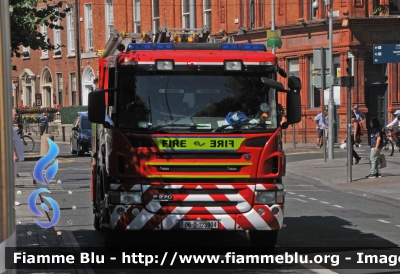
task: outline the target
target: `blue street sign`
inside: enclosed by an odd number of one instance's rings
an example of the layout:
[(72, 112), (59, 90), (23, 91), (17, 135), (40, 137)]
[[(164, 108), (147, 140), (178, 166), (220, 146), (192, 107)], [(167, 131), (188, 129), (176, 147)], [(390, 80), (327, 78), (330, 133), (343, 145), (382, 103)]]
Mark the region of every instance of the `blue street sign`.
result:
[(373, 47), (373, 64), (391, 63), (395, 63), (400, 62), (400, 44), (374, 44)]

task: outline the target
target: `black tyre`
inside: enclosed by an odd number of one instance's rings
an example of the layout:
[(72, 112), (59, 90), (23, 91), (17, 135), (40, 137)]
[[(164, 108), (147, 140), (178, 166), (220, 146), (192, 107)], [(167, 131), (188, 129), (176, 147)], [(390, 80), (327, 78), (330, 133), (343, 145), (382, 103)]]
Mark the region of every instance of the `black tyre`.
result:
[(79, 156), (83, 156), (85, 152), (83, 150), (79, 150), (78, 153)]
[(35, 147), (35, 143), (32, 137), (25, 135), (23, 136), (22, 136), (21, 140), (23, 144), (24, 150), (24, 152), (29, 152), (33, 151), (34, 147)]
[(71, 154), (77, 154), (77, 152), (78, 151), (74, 150), (72, 142), (72, 139), (70, 142), (70, 150)]
[(248, 236), (253, 247), (262, 247), (270, 249), (274, 248), (276, 244), (278, 235), (278, 231), (276, 230), (271, 231), (261, 230), (253, 230), (248, 232)]
[(385, 145), (382, 150), (381, 152), (386, 155), (388, 156), (392, 156), (394, 152), (394, 147), (393, 142), (389, 139), (385, 141)]

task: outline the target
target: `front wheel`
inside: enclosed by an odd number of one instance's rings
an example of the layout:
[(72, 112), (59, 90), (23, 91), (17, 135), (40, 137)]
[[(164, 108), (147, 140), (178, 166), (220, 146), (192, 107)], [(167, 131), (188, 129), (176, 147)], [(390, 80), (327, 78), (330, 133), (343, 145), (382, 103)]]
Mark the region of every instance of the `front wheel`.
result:
[(270, 249), (274, 248), (276, 244), (278, 235), (278, 231), (276, 230), (250, 230), (252, 231), (248, 231), (248, 236), (253, 247), (262, 247)]
[(393, 155), (394, 151), (394, 147), (393, 142), (389, 139), (388, 138), (385, 142), (385, 144), (381, 152), (386, 155), (391, 156)]
[(35, 147), (35, 143), (32, 137), (25, 135), (23, 136), (22, 136), (21, 140), (24, 147), (24, 152), (29, 152), (33, 151), (34, 147)]

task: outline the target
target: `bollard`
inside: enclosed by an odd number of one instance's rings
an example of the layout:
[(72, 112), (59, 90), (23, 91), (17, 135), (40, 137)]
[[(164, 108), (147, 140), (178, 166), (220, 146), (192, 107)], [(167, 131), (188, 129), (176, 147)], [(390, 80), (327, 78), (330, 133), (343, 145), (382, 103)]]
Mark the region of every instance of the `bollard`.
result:
[(50, 138), (53, 142), (55, 137), (50, 134), (43, 134), (41, 137), (40, 155), (41, 156), (43, 156), (47, 154), (49, 149), (49, 145), (47, 139), (48, 138)]
[(65, 126), (62, 126), (62, 141), (65, 142)]

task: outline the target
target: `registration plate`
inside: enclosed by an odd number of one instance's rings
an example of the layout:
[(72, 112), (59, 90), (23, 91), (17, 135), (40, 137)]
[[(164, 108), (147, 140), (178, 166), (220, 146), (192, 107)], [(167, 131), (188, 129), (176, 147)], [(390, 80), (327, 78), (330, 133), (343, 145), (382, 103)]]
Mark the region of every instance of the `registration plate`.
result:
[(180, 228), (187, 229), (217, 229), (218, 227), (218, 221), (181, 221), (180, 224)]

